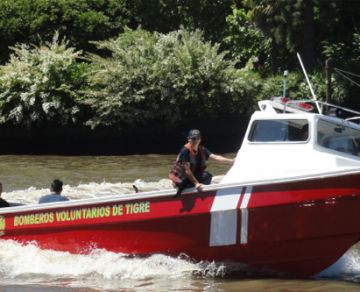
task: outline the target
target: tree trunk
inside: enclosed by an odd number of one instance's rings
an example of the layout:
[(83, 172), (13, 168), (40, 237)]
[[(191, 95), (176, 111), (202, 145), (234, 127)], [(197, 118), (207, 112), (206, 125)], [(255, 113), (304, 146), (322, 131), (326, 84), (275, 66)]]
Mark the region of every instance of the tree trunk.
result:
[(303, 12), (304, 22), (303, 39), (302, 46), (302, 55), (305, 64), (308, 70), (311, 71), (315, 68), (316, 64), (315, 49), (314, 45), (315, 37), (314, 21), (313, 16), (314, 18), (313, 11), (313, 1), (309, 1), (305, 0), (304, 3), (304, 8)]

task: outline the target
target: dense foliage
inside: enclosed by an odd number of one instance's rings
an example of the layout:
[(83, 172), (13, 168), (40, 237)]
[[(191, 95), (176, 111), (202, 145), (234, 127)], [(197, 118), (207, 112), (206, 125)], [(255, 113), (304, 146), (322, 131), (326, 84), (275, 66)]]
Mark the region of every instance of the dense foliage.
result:
[(225, 52), (219, 53), (219, 46), (203, 41), (202, 34), (198, 31), (190, 32), (184, 29), (166, 34), (150, 33), (141, 29), (133, 30), (128, 30), (116, 39), (97, 43), (99, 48), (111, 51), (111, 58), (102, 58), (94, 55), (92, 59), (94, 73), (89, 75), (93, 85), (88, 95), (93, 97), (87, 101), (96, 113), (94, 117), (89, 123), (93, 125), (133, 124), (142, 123), (155, 119), (172, 123), (185, 119), (205, 116), (210, 117), (244, 112), (251, 103), (251, 97), (257, 89), (256, 81), (240, 70), (235, 68), (235, 62), (225, 59)]
[(89, 40), (98, 40), (105, 39), (118, 34), (129, 21), (129, 12), (126, 7), (124, 0), (57, 0), (53, 1), (43, 0), (2, 0), (0, 3), (0, 60), (6, 60), (9, 53), (9, 47), (13, 46), (17, 43), (39, 43), (40, 40), (51, 40), (55, 31), (59, 31), (60, 35), (66, 36), (70, 42), (72, 46), (82, 50), (91, 50), (94, 48), (89, 44)]
[(38, 47), (32, 47), (25, 45), (19, 45), (13, 48), (14, 53), (12, 54), (9, 62), (0, 68), (0, 122), (3, 123), (9, 122), (26, 126), (37, 124), (44, 122), (50, 122), (65, 125), (69, 125), (75, 123), (80, 114), (80, 102), (81, 96), (80, 91), (86, 83), (83, 76), (87, 65), (75, 62), (81, 52), (76, 51), (72, 48), (67, 48), (67, 41), (58, 41), (58, 34), (55, 34), (52, 42), (44, 44)]
[[(250, 59), (258, 65), (261, 66), (264, 62), (264, 60), (267, 56), (269, 51), (270, 41), (262, 32), (251, 23), (250, 18), (250, 14), (243, 9), (234, 8), (232, 14), (227, 17), (227, 27), (223, 41), (224, 46), (228, 48), (232, 59), (238, 61), (238, 66), (243, 67)], [(256, 68), (261, 72), (265, 68)]]
[[(292, 99), (298, 99), (307, 100), (312, 99), (311, 93), (307, 83), (302, 73), (290, 73), (286, 79), (286, 85), (285, 97)], [(261, 90), (258, 96), (258, 99), (263, 99), (264, 97), (283, 96), (283, 85), (284, 79), (282, 75), (278, 75), (267, 78), (262, 85)], [(320, 100), (326, 100), (326, 85), (324, 81), (324, 74), (321, 72), (314, 72), (310, 77), (310, 81), (316, 94), (316, 98)], [(339, 82), (335, 79), (333, 79), (333, 95), (334, 97), (333, 102), (342, 103), (345, 99), (348, 93), (346, 87), (344, 87), (343, 83)]]
[[(282, 72), (286, 69), (290, 70), (288, 81), (288, 93), (290, 97), (304, 98), (310, 95), (296, 58), (296, 52), (300, 52), (308, 69), (318, 98), (325, 99), (324, 63), (327, 58), (332, 58), (335, 72), (354, 72), (360, 74), (360, 2), (348, 0), (243, 0), (207, 1), (163, 0), (135, 1), (115, 0), (2, 0), (0, 4), (0, 89), (0, 123), (16, 124), (27, 126), (51, 123), (65, 125), (113, 126), (127, 128), (159, 120), (169, 126), (186, 120), (204, 117), (216, 118), (228, 115), (237, 115), (250, 111), (258, 99), (282, 94)], [(333, 74), (333, 99), (360, 108), (356, 98), (360, 93), (356, 84), (340, 74)]]

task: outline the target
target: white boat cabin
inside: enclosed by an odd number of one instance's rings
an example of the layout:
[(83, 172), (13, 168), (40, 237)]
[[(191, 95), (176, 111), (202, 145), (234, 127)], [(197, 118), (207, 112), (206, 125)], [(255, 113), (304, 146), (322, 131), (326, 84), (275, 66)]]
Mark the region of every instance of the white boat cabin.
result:
[(268, 180), (327, 175), (356, 170), (360, 170), (360, 126), (356, 122), (360, 116), (360, 112), (358, 112), (326, 103), (303, 101), (296, 101), (268, 100), (259, 102), (260, 110), (255, 112), (252, 116), (234, 165), (224, 177), (220, 183), (250, 182), (251, 181)]

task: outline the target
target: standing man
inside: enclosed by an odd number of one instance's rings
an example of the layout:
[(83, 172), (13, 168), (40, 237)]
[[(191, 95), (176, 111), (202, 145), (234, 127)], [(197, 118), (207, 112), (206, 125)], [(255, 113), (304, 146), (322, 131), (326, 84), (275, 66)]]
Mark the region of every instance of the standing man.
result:
[(209, 158), (215, 161), (232, 164), (235, 160), (211, 153), (207, 148), (200, 144), (201, 142), (201, 132), (197, 129), (191, 129), (187, 135), (188, 143), (184, 145), (177, 157), (174, 168), (170, 172), (169, 177), (172, 181), (174, 185), (178, 189), (176, 196), (180, 195), (182, 190), (188, 187), (194, 186), (198, 191), (202, 191), (204, 183), (207, 185), (211, 183), (212, 176), (209, 172), (205, 171), (206, 167), (206, 162)]
[(1, 196), (3, 189), (2, 183), (0, 181), (0, 208), (5, 207), (9, 207), (10, 205), (5, 199), (1, 198)]
[(39, 203), (46, 203), (62, 201), (66, 201), (70, 200), (66, 197), (61, 195), (63, 183), (61, 180), (57, 179), (55, 179), (51, 184), (50, 188), (51, 194), (43, 196), (39, 199)]

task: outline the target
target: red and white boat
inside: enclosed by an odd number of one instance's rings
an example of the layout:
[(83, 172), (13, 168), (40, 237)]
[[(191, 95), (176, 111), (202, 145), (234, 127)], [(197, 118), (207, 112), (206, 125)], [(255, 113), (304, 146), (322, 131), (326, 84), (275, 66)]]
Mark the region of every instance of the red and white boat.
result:
[[(287, 102), (283, 100), (260, 101), (260, 110), (253, 114), (235, 163), (219, 184), (208, 185), (201, 194), (193, 188), (185, 190), (181, 196), (174, 198), (175, 190), (167, 190), (45, 204), (36, 204), (0, 209), (0, 239), (11, 239), (22, 243), (35, 242), (42, 248), (81, 253), (86, 253), (95, 248), (135, 255), (147, 255), (157, 253), (172, 255), (187, 254), (191, 259), (244, 264), (250, 267), (265, 269), (295, 276), (309, 276), (321, 271), (336, 261), (343, 253), (360, 240), (360, 159), (358, 155), (360, 139), (360, 126), (352, 120), (336, 117), (335, 113), (346, 112), (343, 108), (317, 103), (317, 107), (307, 102)], [(334, 114), (314, 113), (312, 107)], [(349, 111), (354, 114), (360, 116), (359, 112)]]

